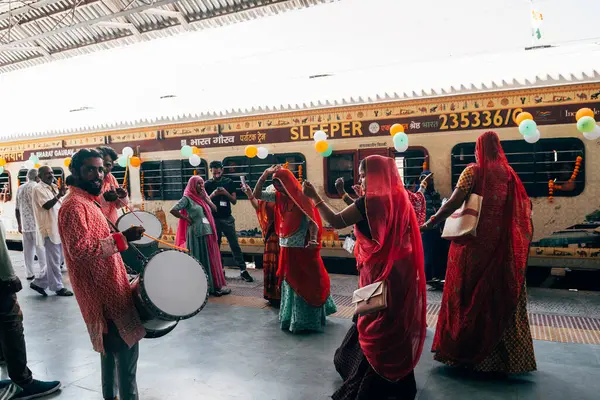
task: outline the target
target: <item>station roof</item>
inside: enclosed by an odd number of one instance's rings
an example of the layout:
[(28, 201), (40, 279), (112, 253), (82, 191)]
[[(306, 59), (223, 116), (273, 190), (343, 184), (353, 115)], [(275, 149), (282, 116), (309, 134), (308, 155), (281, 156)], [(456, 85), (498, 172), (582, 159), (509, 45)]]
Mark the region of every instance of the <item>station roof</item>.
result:
[(0, 4), (0, 73), (89, 52), (166, 36), (176, 33), (222, 26), (330, 2), (336, 0), (3, 0)]

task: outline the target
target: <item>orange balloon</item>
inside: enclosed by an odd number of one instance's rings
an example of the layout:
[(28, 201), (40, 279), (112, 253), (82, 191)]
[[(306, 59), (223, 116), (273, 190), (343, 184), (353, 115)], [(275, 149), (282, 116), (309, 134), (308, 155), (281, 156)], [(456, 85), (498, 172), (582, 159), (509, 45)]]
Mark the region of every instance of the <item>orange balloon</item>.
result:
[(195, 146), (193, 146), (192, 149), (192, 153), (198, 155), (202, 154), (201, 153), (201, 149)]
[(38, 169), (39, 168), (42, 166), (38, 163), (34, 165), (34, 168)]
[(0, 166), (5, 166), (7, 162), (6, 161), (4, 158), (0, 158)]
[(402, 124), (395, 124), (391, 126), (390, 131), (391, 136), (393, 136), (397, 133), (404, 132), (404, 128)]
[(520, 125), (523, 121), (528, 120), (533, 120), (533, 117), (531, 113), (527, 112), (521, 112), (516, 116), (515, 121), (517, 125)]
[(254, 145), (248, 145), (245, 149), (245, 155), (249, 158), (253, 158), (257, 156), (258, 150), (256, 146)]
[(68, 168), (70, 165), (71, 161), (71, 157), (68, 157), (64, 159), (64, 166)]
[(578, 110), (576, 114), (576, 121), (579, 121), (582, 117), (587, 116), (594, 118), (595, 118), (595, 116), (594, 111), (588, 108), (582, 108)]
[(140, 158), (136, 156), (132, 156), (130, 159), (130, 164), (132, 167), (136, 167), (136, 168), (140, 166), (141, 164), (141, 160)]
[(322, 140), (315, 143), (315, 148), (317, 152), (322, 153), (326, 152), (328, 150), (329, 146), (329, 145), (326, 140)]

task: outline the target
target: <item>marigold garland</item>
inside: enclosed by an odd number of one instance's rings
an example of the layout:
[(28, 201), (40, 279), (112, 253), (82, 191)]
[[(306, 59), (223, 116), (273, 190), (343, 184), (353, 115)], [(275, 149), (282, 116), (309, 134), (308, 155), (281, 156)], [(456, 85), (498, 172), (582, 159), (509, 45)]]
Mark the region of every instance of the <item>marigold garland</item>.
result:
[[(566, 183), (573, 183), (577, 177), (580, 171), (581, 165), (583, 159), (581, 156), (577, 156), (575, 163), (575, 167), (573, 172), (570, 178)], [(548, 198), (551, 203), (554, 199), (554, 190), (562, 190), (564, 186), (555, 184), (553, 180), (549, 180), (548, 184), (548, 188), (549, 192)]]

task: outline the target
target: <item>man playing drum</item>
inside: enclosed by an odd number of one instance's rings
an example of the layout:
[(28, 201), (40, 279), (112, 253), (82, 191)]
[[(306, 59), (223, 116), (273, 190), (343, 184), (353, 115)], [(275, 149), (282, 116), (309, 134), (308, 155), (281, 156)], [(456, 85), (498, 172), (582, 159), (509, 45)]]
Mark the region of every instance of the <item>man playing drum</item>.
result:
[(126, 250), (129, 242), (141, 239), (144, 229), (140, 227), (131, 227), (121, 233), (111, 233), (109, 225), (98, 205), (97, 198), (102, 191), (102, 185), (105, 171), (101, 154), (95, 150), (82, 149), (73, 155), (70, 167), (74, 180), (70, 195), (66, 197), (60, 210), (58, 219), (60, 236), (63, 243), (69, 276), (95, 351), (101, 353), (102, 387), (104, 399), (116, 399), (116, 375), (118, 378), (119, 400), (135, 400), (139, 398), (136, 380), (138, 353), (138, 343), (146, 333), (134, 304), (129, 281), (121, 256), (118, 252)]

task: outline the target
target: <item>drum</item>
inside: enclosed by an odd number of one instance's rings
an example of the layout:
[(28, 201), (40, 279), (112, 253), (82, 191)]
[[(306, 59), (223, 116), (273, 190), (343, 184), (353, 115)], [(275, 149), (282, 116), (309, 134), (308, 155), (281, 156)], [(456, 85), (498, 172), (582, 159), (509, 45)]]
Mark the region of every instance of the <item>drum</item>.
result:
[(168, 250), (162, 249), (145, 261), (142, 272), (131, 283), (135, 303), (141, 318), (145, 322), (154, 320), (165, 321), (177, 321), (191, 318), (200, 312), (205, 306), (208, 300), (209, 290), (208, 276), (203, 266), (193, 257), (179, 250)]
[[(149, 258), (160, 250), (157, 243), (149, 245), (141, 246), (136, 246), (130, 243), (128, 249), (120, 253), (125, 264), (128, 267), (134, 271), (139, 275), (142, 271), (147, 258)], [(143, 256), (139, 254), (143, 254)]]
[[(158, 218), (153, 214), (145, 211), (132, 211), (121, 216), (117, 221), (116, 225), (121, 233), (132, 226), (142, 226), (145, 228), (145, 232), (152, 237), (160, 239), (163, 233), (163, 229), (162, 224)], [(158, 249), (158, 246), (154, 240), (147, 237), (148, 236), (144, 236), (139, 240), (130, 242), (137, 246), (144, 246), (155, 245)]]

